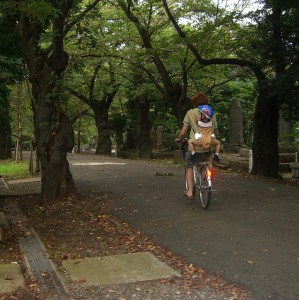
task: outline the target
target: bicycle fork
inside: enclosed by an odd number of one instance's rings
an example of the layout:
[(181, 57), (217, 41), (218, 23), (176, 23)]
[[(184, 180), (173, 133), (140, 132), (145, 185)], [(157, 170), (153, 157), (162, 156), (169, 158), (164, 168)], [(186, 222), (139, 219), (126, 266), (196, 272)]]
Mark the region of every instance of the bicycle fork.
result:
[[(199, 178), (199, 181), (201, 182), (197, 182), (197, 186), (202, 189), (203, 188), (211, 188), (212, 184), (212, 178), (211, 180), (212, 175), (212, 171), (206, 166), (204, 167), (202, 167), (199, 169), (200, 174), (197, 174), (202, 176), (197, 176), (197, 178)], [(205, 186), (205, 182), (204, 184), (205, 179), (206, 178), (208, 185), (209, 186)], [(198, 170), (196, 171), (197, 173), (198, 171)]]
[[(207, 166), (203, 166), (199, 167), (194, 166), (193, 168), (193, 172), (194, 188), (202, 189), (211, 188), (212, 186), (212, 172)], [(207, 182), (206, 183), (208, 184), (206, 187), (205, 181), (204, 183), (206, 177)]]
[(212, 171), (207, 167), (205, 170), (208, 183), (208, 186), (211, 187), (212, 185), (212, 178), (211, 180), (212, 175)]

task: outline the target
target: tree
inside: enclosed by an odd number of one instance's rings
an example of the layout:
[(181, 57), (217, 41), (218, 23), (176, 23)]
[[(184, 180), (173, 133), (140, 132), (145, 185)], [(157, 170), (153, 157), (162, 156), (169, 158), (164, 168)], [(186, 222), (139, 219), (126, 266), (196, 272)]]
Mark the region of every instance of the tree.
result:
[[(200, 53), (189, 39), (173, 16), (167, 4), (166, 0), (162, 0), (166, 12), (177, 32), (192, 52), (199, 64), (206, 66), (217, 64), (235, 65), (248, 68), (255, 74), (257, 82), (258, 94), (254, 118), (254, 138), (252, 146), (253, 154), (253, 163), (252, 174), (279, 178), (279, 167), (278, 144), (277, 140), (278, 134), (279, 107), (281, 103), (282, 96), (274, 92), (278, 87), (272, 83), (283, 82), (283, 77), (290, 77), (291, 81), (290, 91), (294, 91), (298, 69), (298, 58), (297, 53), (289, 63), (288, 68), (280, 63), (286, 58), (283, 52), (289, 45), (284, 43), (282, 36), (281, 26), (282, 16), (287, 12), (292, 15), (298, 15), (298, 8), (293, 4), (284, 5), (278, 1), (270, 2), (266, 1), (270, 8), (270, 21), (271, 25), (270, 32), (270, 39), (273, 43), (272, 54), (276, 59), (272, 65), (272, 72), (269, 74), (265, 65), (254, 60), (235, 58), (218, 58), (204, 59)], [(288, 37), (295, 35), (299, 27), (294, 27), (289, 32)], [(296, 48), (294, 42), (290, 46)], [(283, 99), (284, 104), (288, 99)], [(273, 73), (275, 81), (272, 79)], [(259, 49), (260, 51), (266, 49)]]
[(117, 2), (129, 20), (133, 23), (137, 30), (142, 41), (142, 49), (145, 49), (144, 56), (149, 58), (156, 68), (160, 76), (160, 81), (155, 77), (148, 68), (145, 67), (144, 70), (149, 78), (155, 85), (172, 109), (173, 114), (177, 117), (179, 126), (180, 126), (186, 111), (190, 107), (191, 103), (187, 96), (187, 73), (189, 70), (188, 62), (181, 57), (182, 65), (182, 85), (172, 78), (171, 73), (167, 68), (157, 49), (155, 49), (153, 41), (152, 42), (153, 36), (156, 30), (169, 24), (162, 19), (161, 24), (157, 24), (154, 17), (158, 14), (158, 20), (160, 19), (161, 13), (156, 5), (150, 1), (145, 7), (148, 15), (142, 18), (138, 18), (138, 16), (135, 12), (137, 8), (132, 1), (117, 0)]
[[(161, 94), (166, 105), (171, 108), (172, 115), (176, 116), (178, 127), (180, 127), (186, 112), (191, 106), (190, 99), (188, 93), (194, 94), (199, 91), (211, 91), (219, 85), (236, 78), (236, 74), (241, 71), (226, 67), (212, 67), (208, 68), (196, 62), (192, 53), (173, 31), (173, 28), (169, 27), (169, 22), (165, 15), (161, 2), (153, 0), (139, 2), (127, 1), (117, 1), (120, 6), (137, 31), (141, 42), (135, 46), (142, 56), (142, 62), (137, 56), (138, 68), (142, 69), (152, 83)], [(220, 38), (214, 35), (213, 29), (215, 25), (211, 26), (208, 21), (213, 13), (213, 6), (207, 5), (210, 10), (205, 16), (207, 27), (201, 30), (191, 38), (200, 46), (200, 52), (209, 54), (214, 53), (221, 53), (219, 48), (212, 41), (216, 41)], [(130, 28), (130, 39), (134, 39), (138, 41), (134, 34), (134, 28)], [(229, 33), (221, 32), (219, 36), (225, 36), (228, 40), (230, 37)], [(225, 72), (230, 79), (223, 80)], [(185, 17), (177, 12), (178, 18)], [(188, 6), (191, 1), (184, 3)], [(198, 39), (204, 37), (204, 41)]]
[(88, 98), (79, 92), (69, 87), (67, 88), (70, 93), (78, 98), (91, 107), (94, 113), (95, 121), (98, 133), (98, 136), (96, 150), (96, 154), (111, 155), (111, 148), (112, 144), (110, 136), (111, 136), (111, 125), (109, 121), (108, 111), (116, 93), (118, 92), (118, 87), (115, 83), (114, 71), (111, 64), (109, 62), (106, 66), (110, 75), (110, 80), (109, 87), (103, 87), (100, 94), (102, 94), (100, 100), (95, 91), (95, 83), (98, 76), (99, 69), (103, 67), (103, 63), (101, 62), (95, 67), (93, 75), (90, 80), (89, 87)]
[[(144, 47), (140, 47), (140, 37), (135, 34), (136, 30), (128, 21), (122, 12), (114, 7), (112, 8), (106, 5), (103, 9), (104, 15), (94, 15), (94, 19), (87, 24), (86, 22), (79, 27), (78, 31), (83, 42), (79, 46), (87, 66), (90, 60), (100, 62), (117, 66), (113, 70), (117, 77), (117, 85), (121, 85), (125, 87), (122, 91), (126, 90), (125, 95), (126, 101), (134, 103), (135, 114), (139, 122), (136, 134), (138, 157), (151, 157), (151, 151), (150, 130), (152, 125), (150, 108), (154, 105), (152, 89), (147, 89), (151, 80), (162, 94), (159, 99), (165, 99), (165, 91), (161, 88), (160, 81), (160, 77), (157, 72), (151, 61), (150, 48), (146, 54)], [(97, 93), (91, 93), (94, 95), (102, 95), (108, 88), (112, 89), (113, 85), (107, 82), (104, 72), (101, 72), (97, 79)], [(180, 106), (175, 102), (176, 97), (167, 96), (173, 101), (176, 115), (180, 115), (182, 120), (182, 114), (178, 108)], [(171, 79), (179, 93), (181, 93), (181, 89), (172, 78)], [(86, 91), (81, 91), (81, 96), (91, 94)], [(138, 76), (134, 75), (134, 70), (138, 70)], [(99, 129), (99, 137), (101, 137), (101, 131)], [(155, 25), (155, 20), (150, 21)], [(73, 52), (78, 56), (78, 51)], [(95, 100), (100, 96), (94, 96)], [(101, 110), (97, 109), (98, 115)], [(184, 105), (188, 102), (182, 101)], [(98, 84), (105, 81), (105, 84)], [(86, 101), (90, 96), (85, 97)], [(100, 43), (98, 37), (101, 36)], [(169, 79), (173, 75), (168, 75)], [(130, 86), (132, 90), (126, 88)], [(149, 18), (154, 19), (151, 15)], [(145, 81), (147, 88), (145, 89)], [(106, 99), (106, 96), (101, 99)], [(90, 84), (89, 86), (95, 86)]]
[[(117, 32), (117, 26), (113, 20), (117, 13), (115, 8), (112, 8), (107, 5), (99, 6), (101, 13), (94, 11), (89, 19), (79, 23), (72, 32), (71, 37), (66, 44), (72, 59), (66, 75), (67, 83), (67, 90), (73, 95), (92, 108), (98, 133), (96, 149), (96, 154), (111, 155), (111, 145), (112, 147), (111, 135), (112, 125), (110, 120), (109, 111), (112, 103), (119, 89), (120, 83), (120, 70), (122, 63), (119, 52), (122, 52), (119, 48), (119, 38)], [(75, 40), (72, 36), (76, 36)]]
[[(139, 68), (132, 64), (129, 76), (126, 76), (131, 79), (125, 86), (125, 94), (128, 99), (127, 103), (128, 111), (131, 121), (129, 124), (131, 125), (130, 131), (136, 131), (135, 137), (135, 141), (137, 150), (137, 158), (153, 158), (152, 147), (152, 142), (150, 134), (152, 127), (152, 115), (150, 109), (153, 103), (154, 94), (148, 85), (148, 79), (146, 75), (143, 70)], [(132, 121), (136, 122), (135, 128), (131, 128), (134, 123)]]
[(11, 9), (17, 8), (20, 12), (20, 16), (18, 24), (18, 30), (19, 40), (23, 54), (29, 73), (29, 80), (32, 86), (32, 94), (35, 101), (35, 105), (34, 109), (35, 113), (35, 134), (37, 146), (37, 155), (41, 163), (42, 179), (42, 193), (46, 201), (51, 201), (61, 196), (72, 194), (76, 192), (75, 186), (66, 157), (68, 151), (71, 151), (74, 145), (73, 131), (71, 122), (62, 109), (62, 104), (61, 93), (63, 86), (63, 80), (64, 72), (68, 63), (68, 55), (64, 50), (64, 39), (71, 27), (82, 19), (89, 11), (93, 9), (100, 0), (96, 0), (87, 5), (69, 0), (65, 1), (61, 0), (53, 1), (39, 1), (32, 0), (28, 1), (19, 1), (16, 6), (12, 6)]
[(0, 85), (0, 159), (7, 159), (12, 157), (11, 146), (11, 131), (10, 122), (9, 111), (8, 94), (8, 90), (6, 86)]

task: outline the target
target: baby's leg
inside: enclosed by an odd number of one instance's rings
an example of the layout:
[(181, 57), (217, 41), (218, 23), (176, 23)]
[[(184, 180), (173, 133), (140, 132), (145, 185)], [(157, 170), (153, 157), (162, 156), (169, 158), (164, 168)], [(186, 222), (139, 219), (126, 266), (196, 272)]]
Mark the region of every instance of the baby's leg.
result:
[(215, 144), (216, 146), (215, 153), (213, 157), (213, 159), (217, 162), (221, 161), (220, 160), (219, 158), (220, 146), (220, 141), (216, 139), (214, 139)]

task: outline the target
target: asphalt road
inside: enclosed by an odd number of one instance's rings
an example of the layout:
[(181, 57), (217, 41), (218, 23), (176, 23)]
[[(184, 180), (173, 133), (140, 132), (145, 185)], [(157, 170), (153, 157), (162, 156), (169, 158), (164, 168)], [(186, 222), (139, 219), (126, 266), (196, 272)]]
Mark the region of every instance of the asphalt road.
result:
[(250, 291), (255, 299), (299, 299), (299, 288), (298, 283), (299, 267), (299, 185), (290, 185), (271, 180), (262, 180), (237, 174), (215, 173), (213, 185), (214, 191), (209, 209), (206, 211), (201, 208), (198, 200), (189, 201), (184, 198), (183, 168), (174, 166), (164, 166), (150, 162), (125, 160), (100, 156), (70, 154), (68, 158), (73, 175), (80, 193), (89, 193), (104, 192), (114, 198), (110, 212), (128, 223), (134, 228), (146, 233), (156, 242), (175, 254), (215, 275), (219, 275), (229, 281), (243, 286)]

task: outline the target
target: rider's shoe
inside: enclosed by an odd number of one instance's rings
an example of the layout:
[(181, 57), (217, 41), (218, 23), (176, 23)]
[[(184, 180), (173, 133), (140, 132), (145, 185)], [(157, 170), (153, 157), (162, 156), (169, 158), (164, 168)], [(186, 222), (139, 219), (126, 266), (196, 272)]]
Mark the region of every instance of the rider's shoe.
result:
[(213, 158), (216, 162), (219, 162), (220, 160), (219, 156), (216, 154), (215, 155), (214, 153)]

